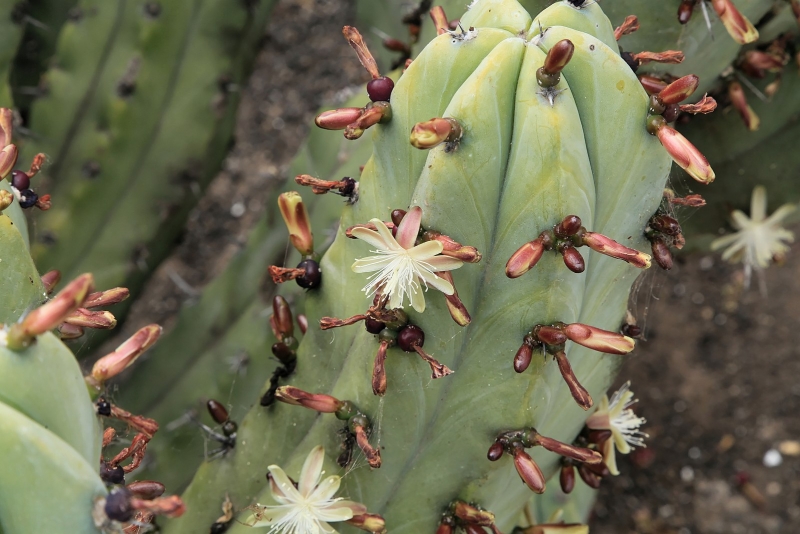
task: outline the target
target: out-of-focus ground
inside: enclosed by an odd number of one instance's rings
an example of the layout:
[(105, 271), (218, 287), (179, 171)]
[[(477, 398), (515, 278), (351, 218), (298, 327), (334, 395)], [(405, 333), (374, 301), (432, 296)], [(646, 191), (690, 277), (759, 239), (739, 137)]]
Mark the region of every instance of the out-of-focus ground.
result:
[[(790, 253), (786, 265), (766, 271), (767, 296), (760, 295), (757, 279), (749, 291), (742, 291), (738, 268), (722, 264), (717, 256), (690, 256), (667, 274), (655, 267), (644, 277), (638, 293), (638, 318), (646, 327), (647, 338), (624, 366), (619, 381), (629, 380), (640, 401), (636, 411), (647, 418), (648, 447), (619, 460), (621, 476), (604, 481), (592, 521), (592, 534), (800, 533), (800, 273), (800, 252)], [(363, 82), (367, 77), (339, 32), (342, 26), (353, 21), (352, 3), (334, 0), (292, 0), (281, 2), (274, 12), (254, 75), (243, 91), (236, 146), (192, 217), (184, 238), (150, 283), (122, 334), (153, 320), (168, 326), (184, 301), (221, 271), (264, 209), (265, 189), (284, 173), (312, 123), (315, 110), (348, 84)]]

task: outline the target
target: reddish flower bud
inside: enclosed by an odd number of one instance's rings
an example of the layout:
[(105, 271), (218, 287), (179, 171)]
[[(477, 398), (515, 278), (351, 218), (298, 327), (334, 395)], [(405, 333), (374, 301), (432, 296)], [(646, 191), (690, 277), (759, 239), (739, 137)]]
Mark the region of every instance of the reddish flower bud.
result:
[(415, 124), (410, 135), (410, 142), (413, 147), (420, 149), (430, 149), (444, 142), (451, 143), (457, 142), (462, 136), (462, 128), (456, 119), (448, 118), (433, 118), (428, 121)]
[(577, 467), (578, 473), (581, 479), (590, 487), (594, 489), (599, 489), (601, 482), (601, 477), (592, 472), (588, 465), (580, 464)]
[(615, 332), (611, 332), (580, 323), (575, 323), (567, 325), (564, 329), (564, 332), (568, 338), (574, 342), (591, 349), (610, 354), (626, 354), (634, 348), (635, 344), (633, 339)]
[(18, 150), (16, 145), (11, 144), (0, 149), (0, 179), (5, 178), (13, 170), (18, 158)]
[(524, 274), (534, 267), (541, 258), (544, 251), (544, 246), (540, 237), (535, 240), (527, 243), (518, 249), (511, 257), (506, 264), (505, 273), (508, 278), (516, 278)]
[(494, 524), (495, 520), (495, 515), (489, 511), (479, 509), (476, 507), (459, 500), (454, 503), (453, 508), (453, 512), (456, 517), (464, 522), (480, 526), (490, 526)]
[(585, 269), (585, 262), (582, 256), (578, 250), (570, 245), (561, 249), (560, 251), (563, 257), (563, 260), (568, 269), (576, 273), (582, 273)]
[(343, 401), (331, 396), (323, 394), (312, 394), (291, 386), (282, 386), (277, 389), (275, 395), (276, 399), (282, 402), (293, 405), (297, 405), (323, 413), (334, 413), (344, 405)]
[(455, 532), (455, 528), (453, 525), (446, 523), (440, 523), (437, 529), (435, 534), (452, 534)]
[(280, 195), (278, 201), (278, 205), (290, 235), (290, 239), (293, 245), (302, 255), (307, 256), (313, 254), (313, 236), (311, 230), (310, 220), (301, 196), (295, 192), (285, 192)]
[(574, 51), (574, 45), (569, 39), (563, 39), (551, 47), (547, 54), (542, 68), (545, 73), (551, 75), (559, 74), (572, 58)]
[(638, 30), (639, 28), (639, 23), (638, 18), (634, 15), (628, 15), (619, 27), (615, 28), (614, 32), (615, 40), (619, 41), (622, 36), (630, 34)]
[(494, 442), (490, 447), (487, 454), (488, 461), (496, 461), (500, 459), (504, 453), (504, 449), (502, 444), (498, 442)]
[(669, 84), (659, 79), (649, 75), (640, 75), (639, 80), (646, 92), (650, 95), (658, 94), (660, 92)]
[(751, 22), (738, 11), (731, 0), (711, 0), (712, 6), (722, 21), (730, 36), (739, 44), (746, 44), (754, 42), (758, 39), (759, 34)]
[(80, 337), (84, 334), (84, 329), (78, 326), (71, 325), (66, 323), (62, 323), (58, 328), (59, 337), (63, 340), (67, 340), (76, 339)]
[(687, 24), (691, 18), (695, 4), (696, 4), (696, 0), (681, 0), (678, 10), (678, 20), (680, 24)]
[(107, 311), (93, 311), (83, 308), (79, 308), (68, 315), (63, 322), (84, 328), (103, 329), (112, 329), (116, 326), (117, 321), (114, 315)]
[[(41, 280), (46, 292), (48, 295), (52, 293), (56, 285), (60, 282), (61, 278), (61, 272), (57, 270), (52, 270), (41, 276)], [(91, 298), (91, 294), (87, 298), (87, 303)]]
[(297, 317), (297, 322), (299, 327), (302, 334), (306, 333), (308, 329), (308, 321), (307, 317), (303, 314), (299, 314)]
[(113, 352), (101, 358), (94, 364), (90, 377), (86, 381), (99, 390), (103, 382), (119, 374), (125, 369), (134, 363), (138, 357), (151, 347), (160, 337), (163, 329), (158, 325), (152, 324), (142, 328), (124, 342)]
[(391, 105), (387, 102), (372, 102), (367, 106), (356, 120), (345, 128), (344, 137), (350, 140), (354, 140), (360, 138), (363, 134), (365, 130), (379, 123), (385, 122), (391, 119)]
[(697, 102), (693, 104), (684, 104), (679, 106), (680, 111), (692, 114), (707, 114), (713, 112), (717, 107), (717, 101), (712, 97), (710, 97), (706, 94)]
[(282, 341), (293, 336), (294, 329), (292, 313), (287, 301), (282, 296), (278, 295), (273, 298), (273, 316), (269, 319), (274, 333), (277, 338)]
[(567, 337), (563, 330), (560, 328), (542, 325), (535, 328), (535, 337), (541, 342), (548, 345), (559, 345), (564, 343), (567, 341)]
[(94, 282), (92, 274), (83, 274), (71, 282), (50, 301), (28, 314), (21, 322), (11, 325), (6, 335), (6, 346), (13, 350), (19, 350), (28, 346), (35, 337), (55, 328), (65, 320), (72, 312), (81, 307), (87, 296), (93, 289)]
[(345, 522), (360, 529), (375, 534), (384, 534), (386, 531), (385, 521), (383, 517), (377, 514), (364, 513), (362, 514), (355, 515), (350, 519)]
[(733, 105), (737, 110), (742, 118), (748, 130), (753, 131), (758, 130), (760, 123), (759, 117), (749, 105), (742, 87), (739, 82), (732, 82), (729, 86), (729, 96)]
[(650, 227), (654, 230), (669, 236), (675, 236), (681, 233), (681, 227), (676, 219), (667, 215), (662, 214), (652, 217), (649, 223)]
[(582, 223), (580, 217), (573, 215), (568, 215), (554, 228), (554, 232), (557, 237), (564, 238), (574, 235), (581, 229)]
[(45, 194), (38, 197), (35, 203), (36, 208), (42, 211), (46, 211), (50, 209), (52, 205), (51, 201), (51, 197), (49, 194)]
[(448, 32), (449, 28), (449, 23), (443, 7), (439, 6), (436, 6), (431, 9), (429, 13), (432, 20), (437, 31), (437, 35), (441, 35)]
[(558, 365), (559, 370), (569, 389), (575, 401), (586, 411), (593, 406), (593, 401), (589, 393), (578, 381), (564, 352), (559, 350), (554, 356)]
[(669, 50), (662, 52), (646, 52), (646, 51), (633, 54), (632, 55), (635, 61), (641, 65), (650, 62), (655, 62), (665, 64), (678, 64), (684, 61), (685, 56), (682, 51)]
[(355, 122), (361, 115), (364, 110), (363, 108), (350, 107), (326, 111), (318, 115), (315, 120), (315, 123), (319, 128), (329, 130), (343, 130), (349, 125)]
[(582, 237), (582, 243), (588, 246), (595, 251), (613, 258), (620, 259), (638, 268), (643, 269), (649, 268), (651, 259), (649, 255), (634, 249), (624, 246), (610, 238), (601, 234), (593, 232), (585, 232)]
[(692, 95), (699, 85), (699, 78), (695, 75), (686, 75), (671, 83), (658, 94), (659, 99), (664, 105), (677, 104)]
[(764, 75), (763, 71), (767, 71), (775, 73), (780, 72), (783, 68), (787, 61), (785, 56), (756, 50), (750, 50), (745, 53), (742, 68), (748, 72), (761, 71), (762, 75), (757, 77), (762, 78)]
[(440, 272), (435, 272), (436, 276), (440, 277), (450, 283), (453, 288), (453, 293), (450, 295), (445, 295), (446, 304), (452, 319), (460, 326), (467, 326), (471, 321), (471, 317), (466, 307), (461, 300), (455, 287), (451, 272), (449, 271), (444, 271)]
[(344, 36), (350, 45), (355, 51), (361, 64), (368, 72), (373, 79), (381, 77), (380, 76), (376, 61), (370, 52), (360, 33), (356, 28), (349, 26), (344, 26), (342, 31)]
[(574, 488), (575, 484), (575, 469), (572, 463), (562, 465), (560, 472), (559, 479), (560, 484), (562, 491), (566, 494), (571, 493)]
[(123, 301), (128, 298), (130, 293), (128, 288), (118, 287), (103, 291), (91, 293), (87, 298), (83, 306), (86, 308), (92, 308), (112, 305)]
[(666, 244), (663, 239), (655, 238), (651, 242), (651, 249), (653, 254), (653, 258), (660, 267), (666, 270), (670, 270), (673, 266), (673, 258), (668, 246)]
[(547, 450), (576, 461), (591, 464), (598, 464), (602, 462), (603, 458), (602, 454), (596, 451), (586, 448), (570, 445), (548, 437), (536, 433), (533, 440), (534, 445), (541, 446)]
[(425, 231), (422, 237), (424, 241), (437, 241), (443, 244), (443, 249), (441, 254), (447, 256), (455, 258), (468, 263), (477, 263), (482, 259), (482, 255), (475, 247), (463, 245), (450, 237), (434, 231)]
[(514, 462), (516, 470), (523, 481), (531, 490), (538, 494), (542, 494), (545, 490), (545, 479), (540, 469), (530, 456), (521, 448), (514, 451)]
[(701, 183), (706, 184), (713, 182), (715, 178), (715, 174), (708, 161), (699, 151), (695, 146), (690, 143), (687, 139), (675, 130), (664, 124), (657, 129), (656, 134), (659, 140), (675, 162), (689, 174), (692, 178)]
[(697, 208), (702, 207), (706, 205), (706, 201), (701, 195), (697, 194), (691, 194), (684, 197), (677, 197), (673, 195), (669, 197), (669, 201), (671, 204)]

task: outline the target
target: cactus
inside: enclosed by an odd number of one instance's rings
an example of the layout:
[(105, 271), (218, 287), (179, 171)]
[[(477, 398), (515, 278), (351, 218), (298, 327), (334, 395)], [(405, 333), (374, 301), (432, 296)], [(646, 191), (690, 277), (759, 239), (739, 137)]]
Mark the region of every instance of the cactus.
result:
[[(274, 1), (267, 0), (255, 3), (210, 1), (114, 2), (82, 0), (61, 31), (52, 65), (43, 78), (44, 95), (34, 102), (28, 126), (34, 136), (23, 145), (23, 155), (44, 152), (51, 159), (43, 174), (52, 180), (53, 210), (39, 219), (33, 254), (41, 270), (60, 269), (68, 279), (84, 271), (95, 272), (99, 287), (125, 286), (134, 293), (168, 252), (190, 210), (219, 167), (229, 145), (239, 94), (235, 89), (247, 76), (266, 18)], [(128, 304), (123, 304), (118, 313), (123, 314)]]
[[(346, 137), (359, 137), (371, 126), (374, 151), (359, 180), (357, 201), (345, 207), (337, 237), (320, 261), (322, 286), (308, 290), (303, 307), (310, 325), (296, 351), (296, 368), (277, 391), (278, 400), (336, 414), (350, 422), (346, 442), (363, 450), (342, 481), (345, 495), (385, 518), (387, 528), (397, 532), (434, 531), (445, 510), (462, 498), (494, 513), (495, 528), (511, 528), (531, 494), (502, 455), (515, 444), (538, 445), (593, 464), (597, 453), (569, 445), (584, 425), (586, 410), (608, 386), (621, 360), (570, 342), (566, 354), (558, 346), (568, 339), (617, 354), (630, 351), (633, 341), (619, 334), (636, 268), (649, 266), (644, 229), (659, 204), (673, 154), (699, 179), (708, 183), (714, 174), (695, 151), (654, 118), (649, 122), (670, 153), (647, 131), (648, 96), (617, 51), (613, 28), (596, 3), (578, 8), (559, 2), (538, 17), (546, 31), (514, 0), (478, 0), (461, 20), (465, 30), (435, 38), (397, 81), (388, 104), (377, 102), (363, 109), (325, 114), (317, 124), (345, 128)], [(253, 504), (270, 502), (265, 469), (272, 462), (294, 477), (310, 451), (320, 444), (330, 453), (341, 446), (341, 425), (333, 415), (318, 416), (300, 407), (278, 405), (253, 407), (239, 422), (234, 449), (201, 466), (184, 496), (191, 512), (163, 527), (169, 533), (205, 531), (216, 521), (227, 495), (245, 522), (263, 521), (268, 511)], [(404, 263), (412, 280), (420, 277), (446, 293), (446, 299), (429, 290), (424, 303), (397, 289), (390, 305), (405, 307), (406, 316), (378, 299), (374, 304), (359, 291), (369, 281), (350, 267), (368, 268), (368, 247), (346, 234), (395, 251), (384, 224), (392, 210), (409, 210), (392, 214), (401, 248), (412, 248), (420, 222), (424, 230), (413, 256), (445, 270), (462, 264), (435, 254), (445, 249), (471, 261), (452, 273), (452, 278), (425, 275), (423, 263)], [(514, 462), (528, 487), (539, 491), (558, 467), (558, 457), (536, 448), (530, 457), (516, 448)], [(286, 218), (294, 241), (311, 262), (318, 257), (301, 214)], [(302, 279), (309, 271), (290, 265), (272, 272)], [(356, 326), (323, 331), (319, 329), (367, 319), (367, 332)], [(560, 365), (531, 356), (546, 345)], [(573, 246), (580, 243), (606, 254), (582, 257)], [(352, 30), (346, 32), (362, 58), (366, 55)], [(231, 522), (229, 532), (249, 532), (248, 526)], [(365, 61), (374, 80), (381, 77), (376, 68)], [(385, 233), (379, 240), (365, 224)], [(467, 521), (456, 512), (448, 521)], [(474, 530), (489, 523), (466, 524)]]

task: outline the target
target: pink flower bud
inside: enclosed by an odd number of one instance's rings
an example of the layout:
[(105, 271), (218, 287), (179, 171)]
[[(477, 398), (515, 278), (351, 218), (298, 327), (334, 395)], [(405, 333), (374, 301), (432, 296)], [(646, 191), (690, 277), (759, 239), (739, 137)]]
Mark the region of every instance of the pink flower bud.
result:
[(458, 500), (453, 506), (453, 514), (459, 519), (465, 522), (480, 526), (492, 526), (495, 522), (495, 516), (491, 511), (482, 510), (463, 501)]
[(275, 336), (281, 341), (285, 338), (293, 336), (294, 329), (292, 313), (287, 301), (282, 296), (278, 295), (273, 298), (273, 314), (270, 321)]
[(610, 354), (626, 354), (633, 350), (635, 344), (633, 339), (618, 333), (604, 330), (580, 323), (574, 323), (566, 326), (564, 331), (568, 338), (574, 342), (591, 349)]
[(3, 148), (12, 143), (13, 129), (13, 111), (8, 108), (0, 108), (0, 148)]
[(107, 311), (92, 311), (85, 308), (79, 308), (67, 316), (63, 322), (84, 328), (103, 329), (112, 329), (116, 326), (117, 321), (113, 314)]
[(752, 108), (748, 103), (745, 94), (741, 85), (739, 82), (732, 82), (729, 87), (729, 96), (734, 107), (735, 107), (742, 118), (748, 130), (753, 131), (758, 130), (761, 121)]
[(76, 339), (80, 337), (84, 334), (84, 330), (82, 327), (71, 325), (67, 323), (62, 323), (58, 328), (59, 337), (63, 340), (67, 340)]
[[(51, 270), (41, 276), (41, 280), (47, 294), (51, 294), (60, 281), (62, 276), (59, 270)], [(89, 301), (92, 295), (89, 295), (86, 300)]]
[(312, 394), (291, 386), (282, 386), (277, 389), (275, 395), (276, 399), (287, 404), (302, 406), (322, 413), (334, 413), (342, 407), (344, 403), (334, 397), (323, 394)]
[(585, 232), (582, 237), (582, 242), (595, 251), (613, 258), (620, 259), (638, 268), (643, 269), (649, 268), (651, 257), (647, 254), (625, 246), (604, 235), (593, 232)]
[(125, 300), (129, 297), (130, 293), (127, 288), (117, 287), (108, 290), (92, 293), (88, 296), (84, 305), (85, 308), (92, 308), (116, 304)]
[(91, 377), (97, 384), (101, 384), (107, 380), (119, 374), (125, 369), (134, 363), (136, 359), (154, 344), (160, 337), (163, 329), (158, 325), (152, 324), (142, 328), (124, 342), (113, 352), (99, 359), (92, 368)]
[(715, 180), (715, 174), (708, 161), (699, 151), (696, 147), (689, 142), (685, 137), (669, 126), (661, 125), (656, 132), (658, 139), (676, 163), (688, 173), (692, 178), (701, 183), (705, 184), (709, 184)]
[(598, 452), (587, 448), (574, 446), (536, 433), (533, 443), (559, 455), (573, 459), (579, 462), (591, 464), (597, 464), (603, 462), (603, 456)]
[(531, 490), (538, 494), (542, 494), (545, 490), (545, 479), (540, 469), (530, 456), (522, 449), (517, 449), (514, 453), (514, 462), (516, 470), (523, 481)]
[(449, 118), (433, 118), (428, 121), (415, 124), (410, 135), (410, 142), (413, 147), (420, 149), (430, 149), (444, 142), (452, 143), (458, 141), (462, 135), (462, 129), (459, 123), (455, 119)]
[(577, 404), (585, 410), (587, 410), (593, 406), (593, 400), (589, 393), (580, 383), (575, 375), (567, 358), (563, 351), (559, 351), (553, 355), (559, 367), (559, 370), (573, 397)]
[(663, 90), (667, 85), (667, 83), (659, 79), (649, 75), (639, 75), (639, 80), (646, 92), (650, 95), (657, 94)]
[(711, 0), (712, 6), (722, 21), (730, 36), (739, 44), (746, 44), (754, 42), (758, 39), (759, 34), (751, 22), (738, 11), (731, 0)]
[(343, 130), (350, 124), (356, 121), (362, 114), (364, 108), (351, 107), (331, 110), (323, 112), (316, 117), (315, 123), (319, 128), (329, 130)]
[(693, 94), (699, 84), (699, 78), (695, 75), (687, 75), (676, 80), (665, 87), (658, 95), (659, 100), (665, 105), (678, 104)]
[(309, 217), (301, 197), (297, 192), (287, 192), (280, 195), (278, 201), (279, 208), (290, 235), (290, 239), (293, 245), (302, 255), (307, 256), (313, 254), (313, 237)]
[(4, 147), (0, 151), (0, 179), (6, 177), (13, 169), (16, 163), (18, 155), (18, 150), (16, 146), (12, 144)]
[(523, 275), (536, 265), (543, 255), (544, 247), (541, 238), (535, 240), (527, 243), (518, 249), (507, 262), (505, 270), (506, 276), (513, 279)]
[(469, 263), (477, 263), (482, 259), (482, 255), (475, 247), (464, 245), (454, 240), (450, 237), (434, 231), (427, 231), (423, 233), (423, 239), (426, 241), (436, 240), (443, 244), (443, 249), (441, 254), (447, 256)]
[(385, 520), (382, 516), (375, 514), (364, 513), (362, 514), (354, 515), (347, 523), (365, 531), (376, 534), (382, 534), (386, 532)]
[(55, 328), (64, 321), (66, 317), (81, 306), (89, 293), (93, 288), (93, 276), (89, 274), (83, 274), (71, 282), (51, 300), (42, 306), (34, 310), (20, 322), (12, 325), (8, 331), (6, 340), (7, 346), (13, 350), (19, 350), (28, 346), (35, 337)]

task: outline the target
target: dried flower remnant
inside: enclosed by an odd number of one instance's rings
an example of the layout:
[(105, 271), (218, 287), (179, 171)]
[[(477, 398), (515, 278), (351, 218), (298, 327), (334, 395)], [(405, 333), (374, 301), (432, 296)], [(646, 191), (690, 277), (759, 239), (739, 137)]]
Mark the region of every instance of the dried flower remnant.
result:
[(739, 210), (734, 210), (731, 216), (731, 224), (737, 231), (733, 234), (721, 237), (711, 243), (711, 250), (725, 249), (722, 255), (723, 259), (732, 263), (740, 262), (744, 264), (745, 283), (748, 287), (753, 270), (761, 271), (777, 260), (781, 259), (789, 249), (788, 242), (794, 241), (794, 234), (781, 226), (782, 222), (798, 208), (796, 204), (784, 204), (767, 218), (767, 192), (763, 186), (758, 186), (753, 189), (751, 200), (750, 218)]
[(647, 420), (637, 416), (630, 407), (637, 402), (632, 391), (630, 391), (630, 382), (627, 382), (609, 398), (606, 394), (601, 400), (597, 411), (587, 419), (586, 426), (592, 430), (607, 430), (611, 432), (611, 436), (601, 445), (603, 452), (603, 461), (613, 476), (619, 474), (616, 462), (615, 451), (625, 454), (629, 453), (633, 447), (645, 447), (644, 440), (648, 435), (639, 429)]
[(341, 483), (341, 477), (333, 475), (321, 480), (323, 472), (324, 450), (321, 446), (317, 446), (310, 452), (303, 465), (297, 487), (278, 465), (269, 465), (269, 478), (271, 494), (277, 505), (267, 505), (257, 504), (250, 507), (251, 514), (243, 523), (252, 527), (271, 527), (269, 532), (275, 534), (326, 533), (336, 532), (329, 523), (349, 521), (355, 517), (367, 514), (367, 509), (363, 504), (335, 497)]

